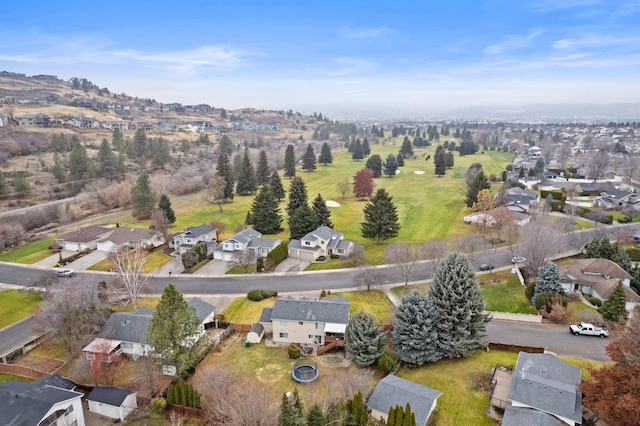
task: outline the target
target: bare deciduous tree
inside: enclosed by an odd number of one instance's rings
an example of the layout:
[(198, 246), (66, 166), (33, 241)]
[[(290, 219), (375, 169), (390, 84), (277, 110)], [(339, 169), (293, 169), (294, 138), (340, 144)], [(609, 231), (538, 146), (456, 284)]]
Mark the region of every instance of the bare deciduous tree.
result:
[(432, 273), (434, 273), (441, 259), (447, 255), (449, 250), (447, 245), (445, 241), (441, 239), (437, 238), (431, 238), (424, 243), (420, 250), (420, 257), (428, 261)]
[(236, 251), (232, 256), (230, 262), (234, 265), (243, 267), (244, 272), (247, 273), (250, 266), (256, 263), (257, 259), (255, 251), (251, 250), (245, 250), (243, 251)]
[(337, 188), (339, 192), (342, 196), (342, 198), (345, 198), (346, 194), (350, 189), (351, 183), (348, 178), (344, 180), (337, 183)]
[(355, 370), (346, 370), (332, 378), (332, 386), (326, 386), (316, 381), (307, 384), (307, 386), (299, 388), (299, 393), (306, 406), (310, 407), (316, 404), (324, 413), (328, 412), (330, 408), (350, 399), (359, 392), (363, 394), (368, 394), (371, 390), (374, 384), (374, 373), (372, 369), (359, 369)]
[(166, 215), (164, 211), (160, 209), (157, 209), (152, 212), (151, 219), (152, 227), (163, 236), (164, 239), (167, 244), (171, 241), (171, 232), (168, 230), (171, 224)]
[(553, 221), (553, 217), (545, 216), (535, 216), (522, 230), (518, 247), (518, 251), (519, 255), (526, 257), (529, 271), (532, 276), (537, 276), (539, 268), (565, 249), (566, 245), (566, 235), (561, 232), (563, 231), (555, 228)]
[(570, 142), (563, 142), (558, 151), (558, 155), (557, 155), (561, 168), (565, 168), (567, 164), (567, 162), (572, 153), (572, 149), (571, 144)]
[(382, 282), (382, 276), (378, 270), (373, 267), (365, 266), (361, 268), (359, 272), (354, 278), (354, 286), (364, 288), (368, 291), (373, 287), (379, 286)]
[(595, 180), (603, 178), (609, 164), (609, 154), (606, 149), (600, 149), (591, 159), (588, 164), (588, 177)]
[(85, 198), (92, 208), (99, 210), (109, 210), (129, 206), (131, 201), (130, 190), (132, 184), (130, 180), (126, 180), (121, 182), (112, 181), (107, 179), (99, 179), (88, 183), (83, 190)]
[(419, 257), (418, 252), (416, 248), (405, 243), (396, 243), (387, 247), (385, 251), (385, 259), (388, 263), (392, 263), (398, 270), (406, 286), (411, 278), (411, 273), (415, 264)]
[(452, 251), (458, 252), (466, 254), (472, 263), (476, 262), (481, 251), (484, 246), (484, 237), (481, 235), (476, 233), (472, 233), (465, 236), (461, 236), (456, 238), (452, 240)]
[(127, 247), (119, 247), (116, 251), (111, 253), (109, 257), (115, 270), (116, 278), (110, 287), (110, 292), (121, 304), (133, 304), (134, 308), (137, 308), (137, 302), (144, 291), (148, 280), (142, 271), (146, 262), (146, 252), (142, 249), (132, 250)]
[(352, 250), (347, 257), (352, 263), (354, 267), (359, 265), (365, 259), (364, 250), (364, 246), (360, 244), (354, 244), (354, 246)]
[(3, 250), (12, 246), (18, 246), (26, 237), (25, 231), (23, 226), (17, 222), (11, 221), (4, 221), (0, 223), (0, 250)]
[(202, 198), (203, 202), (217, 205), (222, 213), (222, 205), (228, 201), (225, 197), (225, 188), (226, 182), (224, 177), (219, 175), (213, 175), (210, 179), (205, 192)]
[(556, 146), (554, 142), (550, 139), (543, 139), (540, 144), (541, 150), (541, 157), (544, 161), (546, 165), (549, 165), (553, 159), (556, 150)]

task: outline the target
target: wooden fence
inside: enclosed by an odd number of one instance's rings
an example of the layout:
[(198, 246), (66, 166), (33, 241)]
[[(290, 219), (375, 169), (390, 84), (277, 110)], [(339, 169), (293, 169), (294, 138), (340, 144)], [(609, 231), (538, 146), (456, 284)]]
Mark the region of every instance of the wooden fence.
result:
[(521, 352), (534, 353), (544, 353), (546, 349), (539, 347), (534, 347), (518, 345), (513, 344), (493, 343), (489, 343), (488, 347), (491, 350), (496, 350), (507, 351), (515, 353)]
[(165, 413), (165, 417), (169, 417), (171, 413), (184, 418), (192, 418), (203, 419), (203, 420), (207, 418), (207, 412), (204, 410), (186, 406), (175, 404), (167, 405)]
[(42, 377), (49, 376), (50, 373), (45, 372), (29, 367), (19, 365), (9, 364), (0, 363), (0, 373), (4, 373), (14, 375), (25, 377), (33, 379), (38, 379)]

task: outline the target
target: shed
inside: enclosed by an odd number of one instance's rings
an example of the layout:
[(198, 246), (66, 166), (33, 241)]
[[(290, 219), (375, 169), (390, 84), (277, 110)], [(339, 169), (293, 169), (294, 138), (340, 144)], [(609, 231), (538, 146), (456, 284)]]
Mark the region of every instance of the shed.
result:
[(264, 328), (262, 324), (258, 323), (254, 324), (253, 324), (248, 334), (247, 339), (250, 343), (260, 343), (262, 339), (264, 336)]
[(128, 390), (116, 387), (96, 387), (87, 397), (89, 411), (98, 414), (123, 421), (127, 415), (137, 407), (137, 402), (136, 393)]

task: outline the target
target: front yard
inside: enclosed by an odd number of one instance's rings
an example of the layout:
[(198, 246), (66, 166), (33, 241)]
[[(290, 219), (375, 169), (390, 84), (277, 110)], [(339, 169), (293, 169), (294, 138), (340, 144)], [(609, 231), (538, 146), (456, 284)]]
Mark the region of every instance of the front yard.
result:
[(489, 274), (484, 274), (479, 276), (480, 289), (486, 304), (485, 309), (489, 311), (528, 314), (536, 314), (535, 310), (525, 295), (525, 288), (520, 283), (516, 275), (509, 272), (511, 271), (502, 271)]
[(37, 292), (25, 291), (23, 290), (12, 289), (8, 290), (0, 291), (0, 329), (19, 321), (32, 315), (41, 301), (41, 294)]

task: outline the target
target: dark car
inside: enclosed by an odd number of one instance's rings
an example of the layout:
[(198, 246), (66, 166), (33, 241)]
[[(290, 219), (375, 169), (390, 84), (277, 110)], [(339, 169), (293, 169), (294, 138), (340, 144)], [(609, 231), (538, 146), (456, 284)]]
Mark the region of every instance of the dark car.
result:
[(493, 269), (494, 268), (493, 265), (489, 264), (482, 264), (479, 266), (479, 270), (484, 271), (489, 271)]

